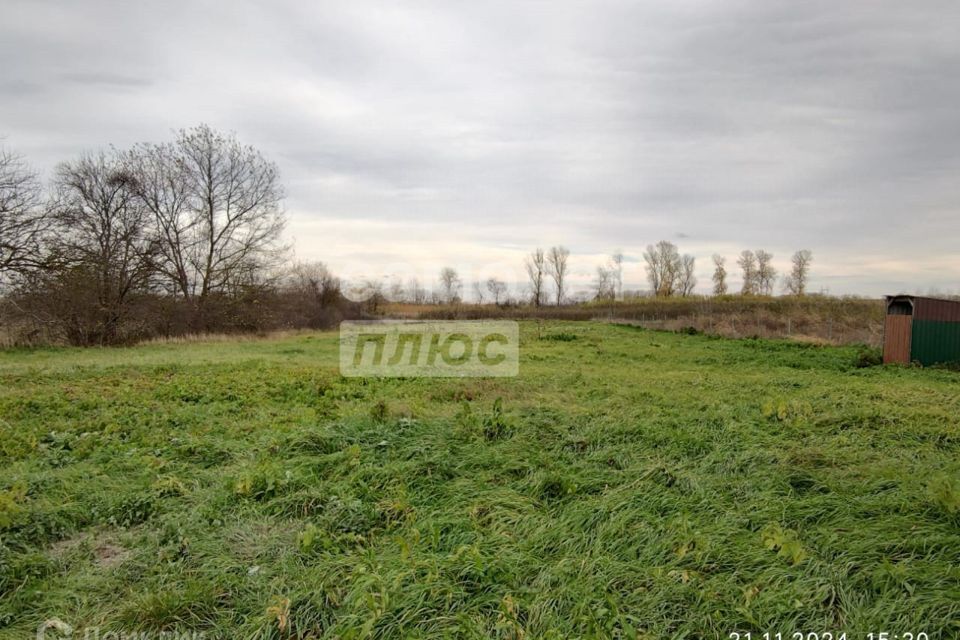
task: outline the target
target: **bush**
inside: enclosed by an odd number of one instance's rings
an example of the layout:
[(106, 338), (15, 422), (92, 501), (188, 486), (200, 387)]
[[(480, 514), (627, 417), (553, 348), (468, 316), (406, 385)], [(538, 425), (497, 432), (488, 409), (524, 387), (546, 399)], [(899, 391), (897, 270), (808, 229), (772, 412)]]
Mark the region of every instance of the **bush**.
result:
[(874, 348), (865, 347), (859, 351), (855, 358), (854, 365), (858, 368), (866, 368), (883, 365), (882, 351)]

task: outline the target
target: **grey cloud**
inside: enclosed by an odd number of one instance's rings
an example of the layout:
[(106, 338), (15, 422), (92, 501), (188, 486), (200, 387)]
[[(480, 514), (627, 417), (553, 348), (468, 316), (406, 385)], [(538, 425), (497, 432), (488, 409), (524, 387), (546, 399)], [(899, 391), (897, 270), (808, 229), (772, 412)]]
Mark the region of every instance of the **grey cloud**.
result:
[(114, 86), (123, 88), (128, 87), (133, 88), (149, 86), (153, 82), (148, 78), (128, 76), (120, 74), (97, 72), (70, 72), (60, 74), (59, 79), (65, 82), (86, 85), (93, 85)]
[[(95, 146), (168, 138), (172, 129), (203, 121), (237, 133), (278, 161), (286, 181), (299, 254), (343, 263), (358, 253), (342, 220), (394, 225), (393, 237), (415, 228), (424, 240), (408, 259), (428, 266), (448, 258), (445, 241), (471, 246), (478, 262), (527, 246), (564, 242), (578, 255), (597, 255), (618, 247), (637, 256), (647, 243), (670, 237), (702, 258), (743, 247), (768, 247), (783, 261), (794, 248), (810, 247), (817, 256), (815, 275), (834, 292), (880, 293), (915, 281), (917, 289), (957, 287), (956, 276), (938, 265), (957, 263), (960, 150), (960, 82), (960, 43), (953, 32), (960, 10), (953, 2), (830, 2), (781, 3), (764, 1), (635, 3), (628, 0), (458, 3), (445, 2), (257, 3), (251, 1), (194, 3), (36, 2), (13, 0), (0, 32), (0, 55), (17, 63), (0, 67), (0, 136), (42, 168)], [(883, 255), (901, 256), (903, 243), (924, 247), (907, 272), (881, 261)], [(363, 247), (364, 261), (396, 262), (397, 250), (388, 243)]]

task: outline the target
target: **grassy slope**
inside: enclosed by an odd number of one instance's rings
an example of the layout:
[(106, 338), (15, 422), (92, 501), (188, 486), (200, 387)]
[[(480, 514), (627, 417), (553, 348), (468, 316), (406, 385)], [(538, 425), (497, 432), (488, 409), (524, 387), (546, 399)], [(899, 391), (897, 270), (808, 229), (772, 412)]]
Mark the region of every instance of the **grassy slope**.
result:
[(521, 378), (502, 380), (348, 380), (337, 377), (334, 333), (255, 342), (147, 346), (121, 350), (0, 352), (0, 637), (22, 637), (51, 615), (75, 624), (123, 629), (212, 629), (209, 636), (468, 637), (717, 637), (736, 630), (960, 633), (960, 375), (943, 371), (852, 367), (853, 350), (771, 342), (733, 341), (642, 331), (635, 328), (567, 323), (547, 325), (546, 335), (574, 334), (574, 341), (538, 340), (535, 325), (524, 325)]

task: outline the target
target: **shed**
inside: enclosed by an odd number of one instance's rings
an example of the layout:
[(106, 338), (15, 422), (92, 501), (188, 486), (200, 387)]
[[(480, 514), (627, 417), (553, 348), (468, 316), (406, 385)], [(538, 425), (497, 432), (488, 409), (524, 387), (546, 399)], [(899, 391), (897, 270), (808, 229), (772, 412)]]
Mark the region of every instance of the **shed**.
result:
[(885, 321), (883, 363), (903, 363), (918, 362), (923, 365), (952, 362), (960, 362), (960, 301), (956, 301), (908, 295), (887, 296), (887, 313)]

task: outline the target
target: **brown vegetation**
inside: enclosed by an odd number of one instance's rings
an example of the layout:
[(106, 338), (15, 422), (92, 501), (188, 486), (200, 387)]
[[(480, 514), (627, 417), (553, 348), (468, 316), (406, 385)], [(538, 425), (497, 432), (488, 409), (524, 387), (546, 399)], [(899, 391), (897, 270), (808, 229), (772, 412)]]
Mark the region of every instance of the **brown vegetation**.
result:
[(534, 307), (530, 305), (508, 306), (462, 304), (434, 306), (403, 304), (388, 304), (381, 309), (382, 314), (389, 317), (428, 319), (516, 319), (529, 318), (575, 320), (599, 320), (641, 325), (650, 328), (673, 330), (693, 329), (701, 332), (729, 337), (773, 337), (838, 344), (857, 344), (880, 345), (882, 337), (884, 308), (881, 300), (858, 298), (837, 298), (817, 295), (801, 297), (771, 297), (735, 296), (640, 299), (626, 302), (605, 301), (579, 305)]

